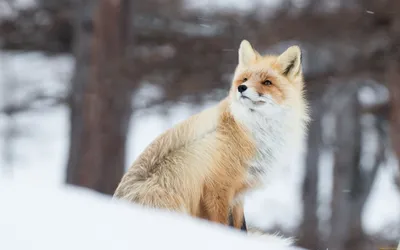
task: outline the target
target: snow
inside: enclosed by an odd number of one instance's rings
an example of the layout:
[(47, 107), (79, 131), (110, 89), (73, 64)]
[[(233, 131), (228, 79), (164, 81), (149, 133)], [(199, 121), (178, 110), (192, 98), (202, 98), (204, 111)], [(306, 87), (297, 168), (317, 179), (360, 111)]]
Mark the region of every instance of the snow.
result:
[(11, 1), (0, 1), (0, 19), (3, 18), (8, 18), (15, 17), (14, 8), (17, 9), (28, 9), (34, 7), (36, 4), (35, 0), (15, 0)]
[(0, 215), (0, 249), (9, 250), (48, 250), (113, 249), (123, 250), (128, 249), (191, 249), (195, 250), (214, 249), (237, 249), (290, 250), (301, 249), (294, 247), (289, 247), (284, 240), (265, 238), (253, 235), (246, 235), (239, 231), (203, 220), (191, 218), (183, 215), (164, 211), (147, 209), (120, 201), (113, 200), (108, 196), (102, 195), (86, 189), (66, 186), (50, 189), (44, 186), (33, 186), (23, 182), (7, 181), (0, 184), (0, 199), (2, 203), (2, 209)]
[(70, 55), (50, 56), (46, 56), (40, 52), (25, 52), (21, 53), (9, 52), (0, 52), (0, 98), (0, 109), (6, 105), (22, 103), (36, 94), (60, 96), (66, 93), (71, 75), (73, 71), (73, 64), (74, 60)]
[(358, 99), (361, 104), (362, 105), (367, 107), (387, 102), (389, 99), (389, 92), (387, 88), (381, 85), (374, 81), (364, 81), (366, 85), (359, 90), (357, 94)]
[[(238, 10), (242, 12), (250, 11), (260, 6), (263, 6), (264, 11), (272, 12), (274, 7), (277, 7), (282, 0), (252, 0), (251, 3), (247, 0), (205, 0), (201, 1), (193, 0), (186, 0), (185, 2), (188, 9), (204, 10), (208, 12), (217, 11), (221, 11)], [(35, 0), (14, 0), (14, 7), (17, 9), (28, 9), (33, 7), (37, 4)], [(8, 8), (8, 5), (0, 3), (0, 17), (9, 17), (13, 15), (12, 10)], [(294, 1), (295, 5), (300, 7), (302, 6), (301, 1)]]
[[(16, 137), (11, 144), (4, 145), (0, 143), (0, 153), (7, 147), (11, 152), (11, 162), (5, 162), (3, 158), (0, 158), (0, 183), (3, 178), (10, 178), (29, 183), (38, 183), (45, 184), (52, 187), (62, 184), (65, 180), (64, 176), (68, 150), (68, 110), (66, 106), (62, 106), (42, 111), (34, 111), (19, 114), (14, 117), (15, 122), (23, 134)], [(2, 124), (8, 121), (4, 119), (0, 125), (0, 139), (3, 133)]]
[(319, 170), (318, 175), (318, 194), (317, 194), (319, 205), (317, 209), (317, 215), (319, 219), (319, 227), (324, 236), (328, 236), (330, 232), (329, 224), (331, 217), (331, 204), (333, 185), (333, 177), (332, 179), (334, 163), (333, 161), (334, 157), (334, 152), (332, 148), (323, 148), (320, 153), (318, 166)]
[(375, 127), (376, 119), (372, 114), (364, 114), (361, 118), (361, 125), (363, 129), (361, 141), (361, 145), (363, 145), (361, 155), (362, 155), (361, 160), (361, 164), (363, 168), (367, 171), (371, 171), (373, 167), (375, 161), (376, 153), (378, 149), (380, 137), (379, 133)]
[[(363, 227), (367, 234), (384, 234), (387, 238), (395, 240), (399, 239), (400, 231), (398, 227), (400, 224), (400, 198), (397, 189), (393, 182), (393, 176), (390, 170), (390, 166), (397, 167), (396, 159), (391, 155), (388, 162), (379, 168), (377, 177), (363, 213)], [(387, 225), (387, 222), (392, 222), (392, 224)]]
[[(37, 105), (36, 109), (14, 115), (12, 118), (0, 114), (0, 138), (4, 138), (8, 127), (17, 127), (17, 134), (11, 143), (1, 139), (0, 146), (0, 152), (10, 151), (10, 158), (8, 163), (4, 157), (0, 157), (0, 177), (20, 179), (30, 182), (44, 182), (51, 186), (61, 184), (64, 179), (64, 169), (68, 148), (68, 110), (66, 106), (60, 106), (52, 108), (41, 105)], [(41, 52), (18, 53), (0, 52), (0, 110), (7, 105), (17, 105), (29, 99), (37, 93), (48, 95), (65, 95), (68, 84), (73, 68), (73, 57), (64, 55), (58, 56), (46, 56)]]
[[(11, 181), (25, 184), (26, 192), (33, 188), (42, 187), (42, 191), (54, 192), (63, 186), (68, 144), (69, 123), (68, 118), (68, 109), (64, 106), (49, 108), (43, 108), (29, 111), (14, 116), (13, 121), (8, 117), (0, 114), (0, 183)], [(287, 169), (280, 169), (274, 172), (274, 177), (266, 188), (254, 192), (246, 198), (245, 212), (249, 225), (254, 226), (267, 230), (278, 227), (288, 232), (295, 229), (301, 221), (302, 209), (301, 184), (304, 173), (304, 163), (303, 154), (293, 157), (293, 164)], [(73, 58), (66, 56), (45, 56), (39, 53), (16, 54), (8, 53), (0, 55), (0, 92), (0, 96), (7, 96), (5, 85), (7, 79), (18, 79), (19, 85), (12, 94), (20, 101), (29, 97), (29, 92), (40, 91), (50, 93), (61, 93), (66, 90), (66, 81), (70, 80), (70, 75), (73, 68)], [(393, 166), (397, 166), (392, 161), (380, 170), (378, 178), (363, 213), (363, 225), (366, 232), (373, 234), (384, 231), (389, 223), (400, 225), (400, 196), (396, 190), (392, 180), (393, 174)], [(164, 115), (148, 111), (137, 114), (132, 118), (127, 144), (128, 150), (126, 161), (127, 168), (153, 139), (166, 129), (213, 103), (213, 101), (202, 106), (194, 107), (188, 105), (180, 104), (171, 107)], [(330, 154), (327, 150), (320, 161), (321, 176), (325, 177), (319, 184), (321, 193), (320, 199), (325, 200), (329, 198), (330, 182), (328, 177), (332, 167)], [(6, 144), (4, 137), (7, 127), (14, 123), (21, 132), (12, 142)], [(319, 213), (325, 220), (329, 215), (329, 209), (325, 201), (325, 207), (320, 208)], [(6, 149), (12, 152), (11, 162), (5, 161), (3, 154)], [(145, 86), (144, 90), (152, 90), (155, 99), (160, 93), (156, 89), (150, 86)], [(14, 217), (25, 212), (15, 209), (10, 211), (9, 217)], [(331, 118), (327, 117), (325, 128), (331, 131), (333, 123)], [(11, 97), (5, 100), (0, 97), (0, 107), (6, 102), (17, 100)], [(399, 232), (387, 232), (387, 236), (393, 235), (398, 237)], [(40, 197), (36, 197), (32, 200), (33, 206), (41, 206), (35, 202)], [(148, 96), (147, 91), (141, 91), (141, 96)], [(58, 213), (64, 217), (64, 211)], [(69, 223), (67, 219), (61, 223)], [(2, 213), (4, 203), (2, 199)], [(324, 135), (326, 140), (330, 137)]]
[(238, 10), (244, 12), (250, 11), (259, 6), (263, 6), (264, 10), (268, 10), (271, 12), (273, 7), (275, 7), (282, 1), (278, 0), (255, 0), (251, 1), (251, 5), (248, 0), (205, 0), (201, 1), (191, 0), (186, 1), (188, 9), (194, 9), (207, 10), (208, 12), (215, 11), (221, 11)]

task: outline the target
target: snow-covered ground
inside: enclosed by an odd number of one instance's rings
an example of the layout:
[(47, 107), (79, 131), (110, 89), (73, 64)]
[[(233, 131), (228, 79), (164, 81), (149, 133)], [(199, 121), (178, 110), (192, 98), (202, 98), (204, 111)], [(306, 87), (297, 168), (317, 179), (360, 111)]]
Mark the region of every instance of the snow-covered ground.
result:
[[(58, 107), (41, 109), (19, 114), (14, 117), (12, 123), (23, 133), (10, 142), (5, 142), (4, 135), (9, 127), (10, 119), (0, 114), (0, 183), (10, 180), (30, 188), (40, 187), (44, 190), (57, 190), (63, 185), (68, 145), (68, 109), (64, 106)], [(27, 89), (40, 89), (44, 91), (63, 91), (72, 71), (73, 59), (67, 56), (48, 57), (38, 53), (10, 54), (1, 53), (0, 58), (0, 109), (6, 101), (13, 101), (22, 99), (28, 96)], [(250, 225), (266, 229), (278, 226), (286, 230), (294, 229), (300, 222), (302, 213), (301, 198), (301, 184), (304, 171), (301, 155), (294, 159), (294, 163), (289, 170), (278, 170), (267, 189), (256, 192), (247, 199), (245, 210)], [(400, 197), (394, 187), (390, 168), (382, 168), (363, 215), (365, 231), (372, 234), (384, 231), (388, 222), (400, 221)], [(143, 149), (162, 131), (204, 107), (198, 107), (196, 111), (191, 107), (180, 105), (169, 109), (173, 110), (166, 117), (153, 113), (143, 114), (133, 117), (128, 142), (128, 153), (126, 161), (127, 168)], [(21, 86), (12, 93), (6, 93), (6, 85), (10, 85), (10, 78), (12, 83), (16, 82)], [(320, 170), (325, 171), (330, 169), (329, 156), (321, 162)], [(11, 155), (6, 162), (3, 152), (8, 150)], [(322, 183), (321, 190), (330, 189)], [(64, 211), (59, 211), (60, 218), (64, 216)], [(2, 206), (0, 216), (5, 211)], [(108, 224), (111, 219), (106, 219)], [(79, 198), (81, 202), (85, 198)], [(123, 234), (126, 238), (130, 236)]]
[(218, 250), (222, 249), (241, 250), (246, 249), (259, 250), (295, 250), (300, 248), (289, 247), (286, 241), (276, 238), (264, 238), (257, 236), (248, 236), (237, 230), (203, 220), (195, 219), (179, 214), (147, 209), (120, 201), (113, 200), (108, 196), (102, 195), (85, 189), (70, 187), (50, 188), (28, 184), (23, 184), (6, 181), (0, 184), (0, 200), (2, 201), (0, 217), (0, 249), (5, 250), (59, 250), (116, 249), (120, 250), (137, 249), (172, 249), (176, 250), (191, 249), (195, 250), (214, 249)]

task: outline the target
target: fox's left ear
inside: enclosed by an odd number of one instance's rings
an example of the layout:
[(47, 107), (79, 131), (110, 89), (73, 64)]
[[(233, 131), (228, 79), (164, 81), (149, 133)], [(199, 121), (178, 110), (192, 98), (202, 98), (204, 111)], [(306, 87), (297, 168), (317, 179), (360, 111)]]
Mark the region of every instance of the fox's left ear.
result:
[(277, 60), (280, 65), (281, 65), (282, 69), (282, 74), (286, 76), (296, 76), (302, 73), (302, 57), (300, 48), (297, 46), (291, 46), (284, 52), (279, 56)]

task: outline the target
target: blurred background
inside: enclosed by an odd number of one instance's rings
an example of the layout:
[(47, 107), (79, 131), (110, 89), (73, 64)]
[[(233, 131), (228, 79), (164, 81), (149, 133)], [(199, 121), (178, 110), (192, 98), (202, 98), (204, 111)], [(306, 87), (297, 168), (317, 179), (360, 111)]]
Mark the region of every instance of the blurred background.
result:
[(0, 0), (0, 181), (12, 180), (51, 188), (67, 184), (82, 186), (106, 194), (112, 194), (126, 169), (154, 138), (166, 129), (226, 97), (237, 59), (237, 49), (242, 39), (248, 39), (260, 53), (281, 53), (290, 45), (298, 44), (302, 47), (307, 96), (311, 103), (312, 119), (306, 150), (293, 157), (293, 164), (287, 169), (277, 170), (268, 188), (253, 193), (247, 198), (245, 210), (248, 224), (265, 230), (299, 238), (298, 245), (311, 249), (364, 250), (394, 247), (400, 238), (400, 169), (398, 162), (400, 155), (400, 1), (394, 0), (101, 0)]

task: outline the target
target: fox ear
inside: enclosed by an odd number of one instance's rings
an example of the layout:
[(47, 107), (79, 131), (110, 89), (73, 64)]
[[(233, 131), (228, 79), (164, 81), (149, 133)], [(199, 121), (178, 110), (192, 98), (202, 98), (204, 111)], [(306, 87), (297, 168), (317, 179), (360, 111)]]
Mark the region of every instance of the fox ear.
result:
[(255, 61), (257, 57), (257, 52), (253, 49), (251, 45), (247, 40), (243, 40), (240, 45), (238, 53), (239, 57), (239, 65), (243, 66), (247, 66), (251, 63)]
[(302, 57), (300, 48), (297, 46), (291, 46), (284, 52), (279, 56), (277, 60), (280, 65), (281, 65), (282, 69), (282, 74), (286, 76), (295, 76), (302, 72)]

